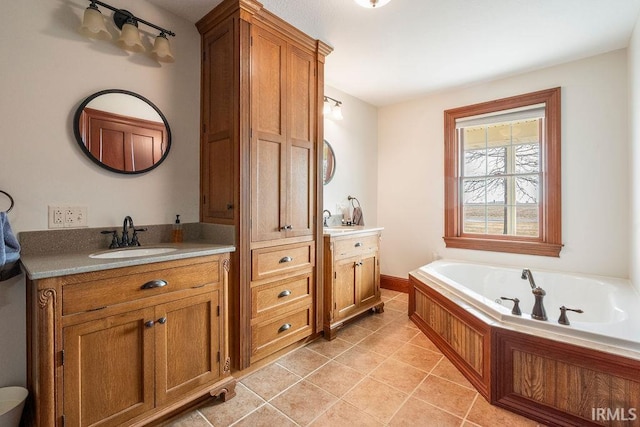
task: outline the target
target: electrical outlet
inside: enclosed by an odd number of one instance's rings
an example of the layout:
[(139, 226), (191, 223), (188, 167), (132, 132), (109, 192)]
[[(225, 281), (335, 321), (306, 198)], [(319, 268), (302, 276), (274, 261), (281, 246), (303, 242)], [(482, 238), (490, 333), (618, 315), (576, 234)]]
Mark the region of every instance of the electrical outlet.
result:
[(64, 228), (64, 213), (63, 208), (56, 206), (48, 206), (48, 228)]
[(87, 227), (87, 207), (66, 207), (64, 210), (64, 227), (71, 228), (83, 227)]
[(48, 206), (48, 228), (70, 228), (87, 227), (87, 207), (69, 206)]

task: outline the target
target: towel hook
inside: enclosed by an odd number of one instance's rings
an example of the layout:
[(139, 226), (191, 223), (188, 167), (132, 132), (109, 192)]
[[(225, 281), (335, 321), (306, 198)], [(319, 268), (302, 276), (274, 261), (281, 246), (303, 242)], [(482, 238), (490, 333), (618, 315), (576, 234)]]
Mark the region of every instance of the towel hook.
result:
[(5, 211), (5, 213), (9, 213), (12, 209), (14, 205), (14, 200), (10, 194), (2, 190), (0, 190), (0, 194), (1, 193), (8, 197), (11, 203), (9, 208)]
[(354, 201), (358, 202), (358, 207), (360, 207), (360, 203), (358, 199), (355, 197), (349, 195), (348, 198), (349, 202), (350, 200), (353, 208), (357, 207), (355, 206), (353, 201), (356, 200)]

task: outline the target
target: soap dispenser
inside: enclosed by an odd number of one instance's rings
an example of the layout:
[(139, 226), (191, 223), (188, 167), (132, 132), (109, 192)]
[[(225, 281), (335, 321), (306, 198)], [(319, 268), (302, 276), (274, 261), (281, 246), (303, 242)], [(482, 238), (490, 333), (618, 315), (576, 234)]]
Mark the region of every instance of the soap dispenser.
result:
[(172, 242), (175, 243), (181, 243), (183, 240), (183, 232), (181, 223), (179, 219), (180, 215), (176, 215), (176, 219), (173, 227), (172, 234)]

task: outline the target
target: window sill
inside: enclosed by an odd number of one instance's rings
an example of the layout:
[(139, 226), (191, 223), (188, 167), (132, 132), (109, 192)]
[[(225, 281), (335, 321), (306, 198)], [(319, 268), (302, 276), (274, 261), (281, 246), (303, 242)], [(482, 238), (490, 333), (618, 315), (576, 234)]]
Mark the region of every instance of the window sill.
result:
[(502, 252), (554, 257), (558, 257), (563, 245), (550, 243), (523, 241), (515, 241), (492, 239), (460, 237), (444, 237), (447, 248), (472, 249), (477, 250)]

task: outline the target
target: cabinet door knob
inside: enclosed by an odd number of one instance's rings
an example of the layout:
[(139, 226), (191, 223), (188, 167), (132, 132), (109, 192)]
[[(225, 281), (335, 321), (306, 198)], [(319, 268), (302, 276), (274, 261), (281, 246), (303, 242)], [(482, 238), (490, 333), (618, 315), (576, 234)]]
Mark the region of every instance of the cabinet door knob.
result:
[(152, 280), (142, 285), (141, 288), (142, 290), (149, 289), (158, 288), (166, 286), (168, 284), (166, 281), (162, 280)]
[(280, 230), (284, 231), (288, 230), (292, 230), (292, 225), (285, 225), (280, 228)]
[(154, 326), (154, 322), (155, 321), (152, 320), (148, 321), (144, 323), (145, 327), (150, 328)]
[(165, 324), (167, 322), (167, 318), (166, 317), (162, 317), (158, 319), (157, 322), (161, 324)]
[(293, 261), (293, 258), (289, 256), (285, 256), (279, 260), (279, 263), (285, 263)]
[(291, 295), (291, 291), (289, 290), (285, 290), (281, 292), (280, 292), (278, 296), (278, 298), (282, 298)]
[(358, 242), (353, 246), (357, 247), (361, 247), (362, 245), (362, 243)]
[(288, 323), (285, 324), (284, 324), (278, 329), (278, 333), (283, 332), (291, 328), (292, 325)]

